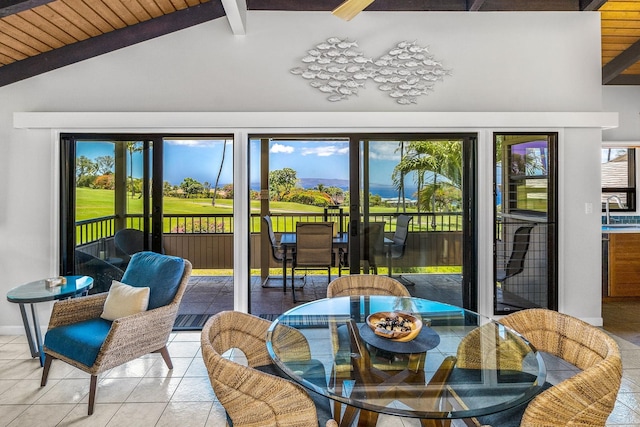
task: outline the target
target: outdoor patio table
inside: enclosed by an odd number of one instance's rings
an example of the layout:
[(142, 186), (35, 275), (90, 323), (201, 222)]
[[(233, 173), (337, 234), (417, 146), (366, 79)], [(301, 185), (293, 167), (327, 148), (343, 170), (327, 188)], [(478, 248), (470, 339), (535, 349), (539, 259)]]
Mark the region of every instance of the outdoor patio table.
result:
[[(11, 302), (19, 304), (23, 323), (32, 358), (33, 357), (39, 357), (41, 366), (44, 364), (44, 355), (42, 351), (42, 337), (36, 309), (34, 304), (42, 302), (65, 299), (84, 294), (93, 287), (93, 278), (86, 276), (64, 276), (66, 283), (61, 285), (51, 287), (47, 287), (45, 279), (24, 284), (11, 289), (7, 294), (7, 300)], [(31, 326), (25, 307), (26, 303), (30, 305), (32, 321)]]
[[(283, 288), (286, 293), (286, 265), (287, 255), (288, 251), (294, 251), (297, 245), (296, 238), (296, 233), (282, 233), (280, 240), (280, 245), (283, 250)], [(348, 246), (348, 233), (339, 233), (333, 237), (332, 246), (334, 249), (345, 248)]]
[[(518, 334), (491, 319), (455, 306), (413, 297), (373, 296), (354, 296), (316, 300), (294, 308), (279, 316), (272, 324), (267, 335), (267, 348), (275, 364), (291, 379), (310, 390), (334, 401), (346, 406), (342, 415), (335, 416), (340, 425), (349, 426), (360, 411), (358, 426), (375, 425), (379, 413), (420, 419), (423, 426), (440, 426), (455, 418), (473, 426), (471, 418), (499, 412), (527, 402), (542, 390), (547, 375), (542, 356)], [(408, 342), (391, 341), (373, 334), (365, 321), (369, 314), (386, 311), (403, 311), (419, 315), (425, 323), (417, 338)], [(299, 340), (292, 340), (287, 332), (291, 327), (303, 334), (311, 350), (311, 357), (321, 361), (330, 375), (326, 383), (305, 377), (293, 362), (307, 344)]]

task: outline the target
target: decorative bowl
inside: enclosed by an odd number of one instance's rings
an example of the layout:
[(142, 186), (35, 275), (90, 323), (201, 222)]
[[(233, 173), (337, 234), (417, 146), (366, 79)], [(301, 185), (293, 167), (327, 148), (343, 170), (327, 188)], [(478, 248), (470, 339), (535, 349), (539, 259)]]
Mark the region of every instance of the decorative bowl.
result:
[(422, 320), (418, 317), (412, 314), (404, 312), (395, 311), (393, 312), (379, 312), (370, 314), (366, 320), (367, 324), (373, 331), (375, 335), (395, 341), (402, 342), (412, 341), (419, 333), (423, 325)]

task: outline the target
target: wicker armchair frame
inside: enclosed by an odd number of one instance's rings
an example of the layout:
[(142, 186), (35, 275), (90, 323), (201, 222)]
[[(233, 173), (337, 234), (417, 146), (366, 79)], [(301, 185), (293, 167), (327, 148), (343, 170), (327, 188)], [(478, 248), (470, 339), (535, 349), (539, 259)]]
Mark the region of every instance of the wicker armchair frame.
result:
[[(313, 426), (318, 424), (318, 418), (313, 400), (309, 396), (302, 387), (282, 378), (260, 371), (254, 368), (272, 364), (266, 345), (266, 337), (270, 322), (252, 315), (235, 311), (223, 311), (211, 317), (203, 327), (201, 335), (202, 357), (207, 368), (211, 384), (216, 396), (222, 404), (235, 427)], [(303, 345), (296, 345), (302, 350), (290, 360), (310, 360), (310, 352), (304, 336), (292, 327), (285, 332), (288, 336), (279, 338), (273, 342), (299, 341)], [(247, 359), (247, 366), (235, 362), (222, 355), (230, 349), (240, 349)], [(335, 420), (329, 420), (325, 427), (337, 427)]]
[[(92, 415), (94, 408), (98, 375), (112, 368), (123, 364), (149, 353), (159, 352), (170, 370), (173, 366), (166, 345), (174, 324), (180, 303), (191, 274), (192, 266), (188, 260), (184, 260), (184, 270), (176, 293), (171, 303), (161, 307), (114, 320), (107, 336), (92, 366), (87, 366), (77, 361), (44, 347), (45, 359), (41, 382), (41, 386), (46, 386), (49, 370), (53, 359), (59, 359), (91, 375), (90, 384), (88, 414)], [(54, 304), (49, 323), (48, 329), (71, 324), (100, 317), (108, 294), (107, 292), (73, 299), (58, 301)]]
[(617, 343), (602, 330), (572, 316), (545, 309), (528, 309), (511, 314), (501, 319), (500, 323), (520, 333), (540, 351), (548, 352), (574, 365), (582, 371), (536, 396), (528, 405), (523, 416), (521, 426), (576, 426), (581, 425), (604, 426), (614, 407), (622, 376), (622, 361)]
[(371, 275), (350, 275), (337, 278), (330, 282), (327, 288), (327, 297), (355, 296), (360, 295), (384, 295), (406, 297), (410, 297), (411, 295), (405, 286), (397, 280), (387, 276)]

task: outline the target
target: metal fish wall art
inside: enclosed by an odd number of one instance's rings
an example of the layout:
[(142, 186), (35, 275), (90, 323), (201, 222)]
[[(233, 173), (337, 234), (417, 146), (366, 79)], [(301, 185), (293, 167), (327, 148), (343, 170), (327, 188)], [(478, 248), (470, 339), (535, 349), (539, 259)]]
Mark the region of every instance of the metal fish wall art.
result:
[(332, 36), (309, 50), (301, 60), (303, 66), (290, 69), (291, 73), (309, 81), (311, 86), (328, 95), (327, 99), (332, 102), (341, 101), (357, 95), (360, 88), (364, 88), (366, 81), (373, 80), (381, 91), (385, 92), (400, 105), (417, 104), (418, 97), (429, 94), (437, 81), (442, 81), (444, 76), (451, 75), (451, 70), (445, 69), (440, 61), (435, 60), (426, 47), (420, 46), (414, 41), (401, 41), (378, 59), (368, 58), (359, 50), (357, 42)]

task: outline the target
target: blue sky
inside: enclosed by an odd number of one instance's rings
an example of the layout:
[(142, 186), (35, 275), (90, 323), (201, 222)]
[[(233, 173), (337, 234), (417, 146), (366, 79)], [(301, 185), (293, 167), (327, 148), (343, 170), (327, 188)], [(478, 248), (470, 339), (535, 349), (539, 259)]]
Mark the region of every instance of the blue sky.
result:
[[(270, 170), (288, 167), (297, 171), (298, 178), (319, 178), (348, 180), (348, 141), (299, 141), (281, 140), (270, 142)], [(164, 151), (164, 180), (178, 186), (186, 176), (202, 182), (214, 183), (222, 158), (223, 140), (194, 140), (165, 140)], [(399, 154), (395, 152), (398, 146), (396, 142), (372, 142), (370, 146), (371, 172), (371, 184), (391, 184), (391, 174), (399, 159)], [(113, 144), (108, 142), (83, 142), (78, 144), (77, 156), (83, 155), (93, 160), (100, 156), (114, 156)], [(220, 179), (220, 186), (232, 182), (233, 162), (233, 145), (230, 139), (227, 144), (223, 169)], [(258, 182), (260, 149), (258, 139), (250, 142), (251, 182)], [(142, 157), (141, 153), (134, 153), (133, 159), (134, 166), (133, 175), (139, 178), (142, 174), (141, 161)]]

